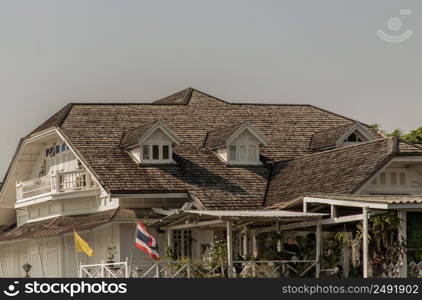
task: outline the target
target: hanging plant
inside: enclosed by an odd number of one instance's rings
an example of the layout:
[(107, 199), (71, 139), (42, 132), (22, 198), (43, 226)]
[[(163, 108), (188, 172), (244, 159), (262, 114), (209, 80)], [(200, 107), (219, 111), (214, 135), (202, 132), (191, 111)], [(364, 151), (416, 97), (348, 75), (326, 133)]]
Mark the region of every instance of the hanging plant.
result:
[[(400, 220), (395, 212), (389, 212), (371, 217), (368, 221), (368, 236), (369, 258), (369, 264), (371, 265), (373, 272), (373, 277), (398, 277), (402, 263), (402, 257), (405, 251), (405, 244), (398, 240), (397, 232), (400, 224)], [(355, 241), (362, 239), (362, 224), (358, 224), (355, 239)]]

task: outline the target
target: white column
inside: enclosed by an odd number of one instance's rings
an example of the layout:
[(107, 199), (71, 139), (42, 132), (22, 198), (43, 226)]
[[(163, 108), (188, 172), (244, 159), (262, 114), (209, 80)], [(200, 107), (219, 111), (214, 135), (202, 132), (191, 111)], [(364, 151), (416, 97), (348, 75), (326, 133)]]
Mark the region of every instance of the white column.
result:
[(362, 238), (363, 246), (362, 244), (363, 256), (363, 278), (368, 278), (368, 208), (364, 206), (363, 211), (363, 223), (362, 234)]
[(316, 278), (318, 278), (320, 277), (321, 265), (321, 259), (322, 241), (322, 227), (320, 224), (316, 226)]
[(173, 244), (172, 237), (173, 239), (173, 234), (172, 230), (167, 230), (166, 233), (167, 248), (166, 250), (167, 252), (167, 249), (172, 249)]
[(251, 233), (251, 252), (252, 256), (257, 257), (258, 255), (257, 243), (256, 238), (256, 234), (255, 230), (252, 230)]
[(226, 224), (226, 231), (227, 245), (228, 265), (228, 274), (229, 278), (232, 278), (233, 276), (233, 248), (232, 227), (232, 223), (229, 221), (227, 221)]
[(247, 257), (249, 253), (248, 252), (248, 230), (246, 226), (243, 228), (243, 232), (242, 237), (243, 237), (242, 242), (242, 255), (245, 257)]
[[(398, 232), (398, 236), (399, 242), (404, 243), (408, 242), (407, 241), (407, 212), (404, 210), (400, 210), (398, 211), (398, 215), (400, 222)], [(407, 249), (405, 249), (402, 258), (402, 267), (400, 273), (400, 277), (403, 278), (407, 278), (408, 267), (407, 256)]]

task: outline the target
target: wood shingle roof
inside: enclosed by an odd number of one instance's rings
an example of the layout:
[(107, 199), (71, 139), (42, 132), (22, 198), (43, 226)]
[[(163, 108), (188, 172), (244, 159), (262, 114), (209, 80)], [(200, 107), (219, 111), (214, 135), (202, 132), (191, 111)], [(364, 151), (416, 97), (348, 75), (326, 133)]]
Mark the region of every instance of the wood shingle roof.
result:
[[(345, 185), (359, 181), (385, 158), (385, 148), (376, 150), (376, 146), (384, 145), (386, 139), (361, 147), (357, 146), (351, 150), (338, 150), (338, 154), (328, 153), (326, 157), (315, 156), (315, 161), (307, 157), (314, 152), (309, 146), (314, 133), (340, 126), (349, 126), (356, 121), (309, 105), (284, 105), (229, 103), (193, 89), (188, 89), (152, 103), (132, 104), (72, 104), (67, 110), (66, 116), (51, 124), (58, 127), (72, 145), (77, 150), (104, 187), (111, 193), (152, 193), (191, 192), (209, 209), (253, 209), (262, 208), (265, 203), (270, 204), (276, 201), (284, 201), (308, 189), (300, 187), (299, 176), (305, 176), (311, 186), (315, 187), (311, 177), (327, 168), (327, 178), (346, 169), (341, 168), (341, 157), (347, 158), (342, 152), (353, 151), (358, 161), (368, 153), (370, 162), (357, 168), (362, 172), (352, 180), (343, 176), (345, 183), (337, 181), (331, 183), (342, 192), (350, 188)], [(246, 121), (250, 122), (258, 131), (270, 140), (268, 146), (261, 149), (261, 161), (283, 162), (306, 155), (305, 157), (283, 165), (279, 172), (273, 178), (266, 193), (271, 169), (268, 165), (243, 167), (226, 165), (210, 150), (203, 147), (209, 132), (223, 128), (235, 128)], [(132, 131), (158, 119), (164, 122), (180, 140), (180, 145), (174, 146), (174, 159), (177, 165), (140, 166), (124, 151), (119, 147), (123, 133)], [(318, 182), (322, 189), (330, 183)], [(335, 171), (336, 164), (340, 164), (340, 169)], [(268, 202), (264, 200), (268, 193)], [(294, 181), (290, 176), (297, 176)], [(40, 127), (45, 129), (49, 124)], [(307, 168), (311, 164), (315, 168)]]

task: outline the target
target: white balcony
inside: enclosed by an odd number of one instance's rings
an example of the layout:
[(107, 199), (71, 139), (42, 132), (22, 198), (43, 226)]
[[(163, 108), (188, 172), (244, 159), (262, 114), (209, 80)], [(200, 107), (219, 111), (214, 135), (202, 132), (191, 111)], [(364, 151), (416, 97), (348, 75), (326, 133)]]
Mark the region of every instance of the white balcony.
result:
[(97, 187), (91, 175), (86, 170), (78, 170), (76, 171), (60, 172), (53, 176), (44, 176), (28, 181), (17, 183), (16, 190), (17, 203), (26, 201), (32, 199), (74, 192), (93, 190), (97, 188)]

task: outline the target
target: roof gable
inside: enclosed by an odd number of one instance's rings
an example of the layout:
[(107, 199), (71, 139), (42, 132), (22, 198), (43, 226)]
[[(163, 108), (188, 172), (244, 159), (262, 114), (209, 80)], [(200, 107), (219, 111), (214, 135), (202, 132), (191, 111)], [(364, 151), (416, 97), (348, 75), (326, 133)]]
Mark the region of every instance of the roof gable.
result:
[(211, 149), (216, 149), (224, 147), (236, 140), (244, 131), (248, 131), (261, 145), (268, 146), (268, 140), (248, 121), (246, 122), (224, 128), (219, 128), (214, 130), (207, 133), (206, 141), (204, 147)]
[(316, 132), (312, 135), (310, 147), (313, 150), (325, 150), (330, 149), (341, 146), (342, 143), (352, 134), (357, 131), (368, 141), (378, 138), (375, 134), (370, 132), (369, 129), (358, 122), (356, 122), (336, 127), (329, 128), (321, 131)]
[(146, 124), (137, 128), (127, 131), (123, 136), (120, 145), (121, 149), (128, 149), (140, 145), (145, 141), (158, 130), (160, 130), (175, 144), (180, 144), (180, 141), (174, 133), (161, 121), (155, 121)]

